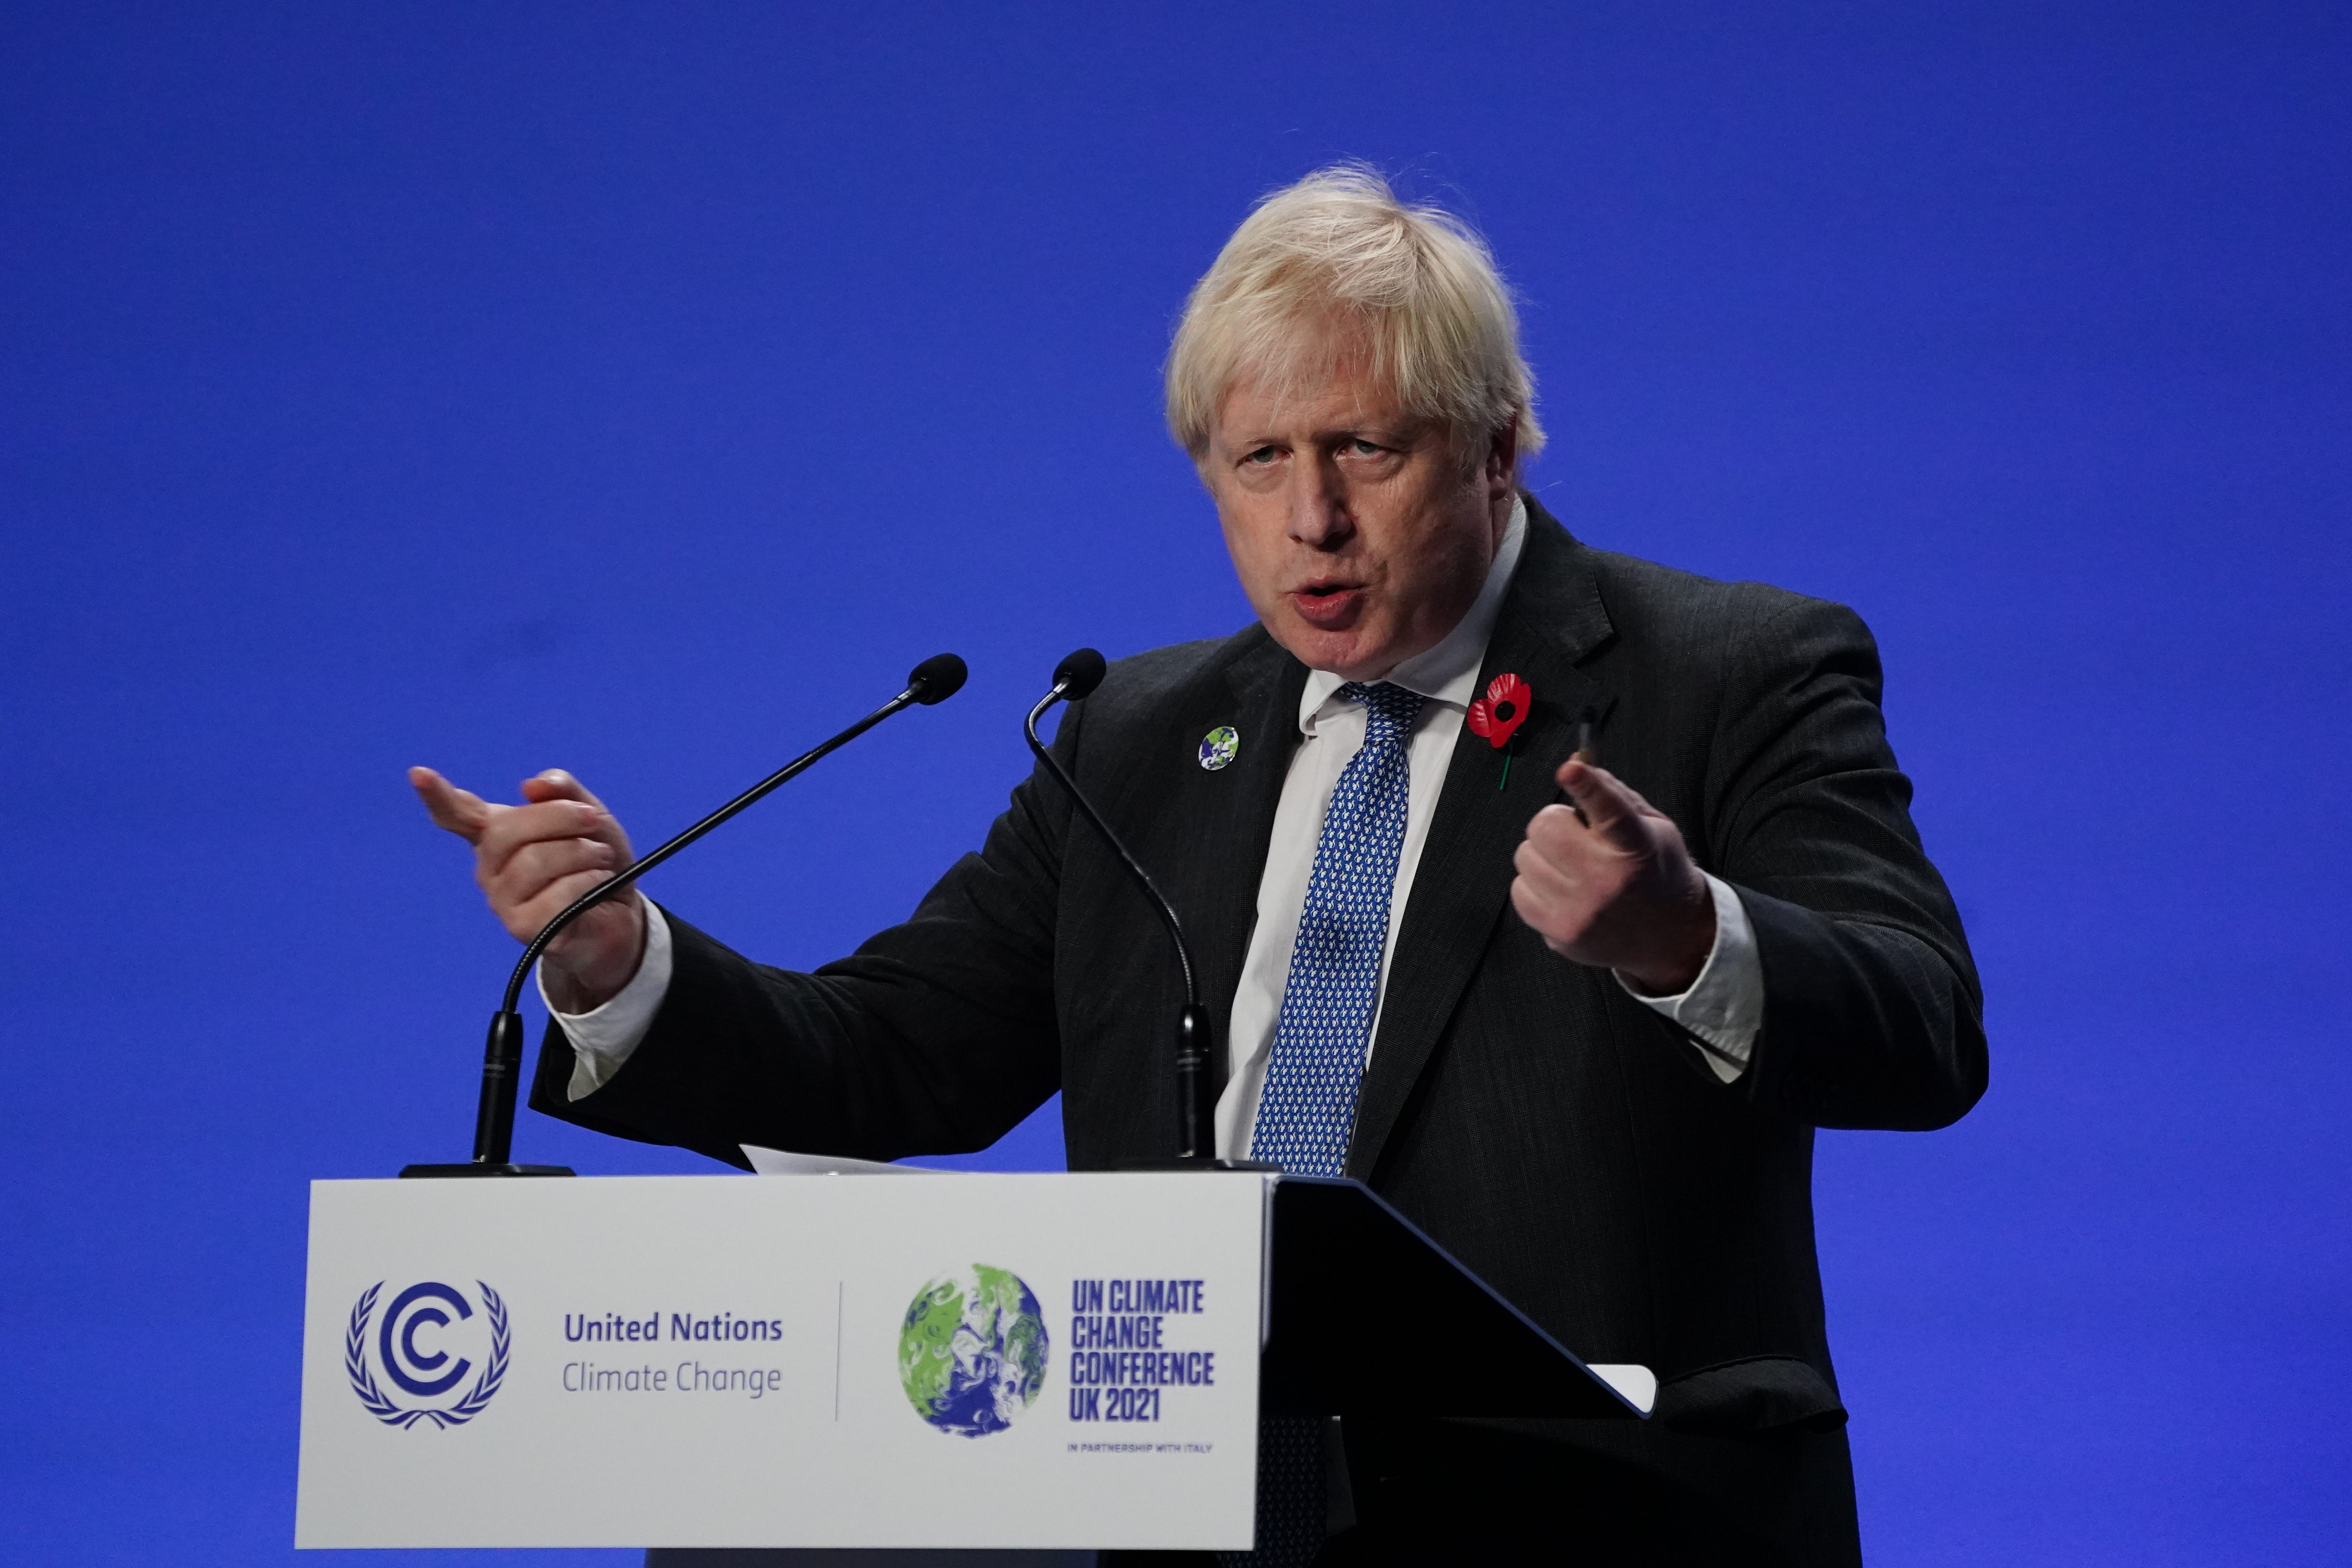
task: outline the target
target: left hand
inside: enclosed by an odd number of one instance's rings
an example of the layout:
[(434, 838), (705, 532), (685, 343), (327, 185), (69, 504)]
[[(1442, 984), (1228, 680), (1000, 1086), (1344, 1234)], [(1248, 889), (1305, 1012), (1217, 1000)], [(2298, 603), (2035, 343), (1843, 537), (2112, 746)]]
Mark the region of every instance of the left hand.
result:
[(1557, 780), (1584, 815), (1555, 803), (1537, 814), (1515, 856), (1514, 907), (1555, 952), (1577, 963), (1612, 969), (1646, 994), (1667, 996), (1686, 990), (1701, 972), (1715, 941), (1713, 896), (1675, 823), (1608, 771), (1573, 758), (1558, 771)]

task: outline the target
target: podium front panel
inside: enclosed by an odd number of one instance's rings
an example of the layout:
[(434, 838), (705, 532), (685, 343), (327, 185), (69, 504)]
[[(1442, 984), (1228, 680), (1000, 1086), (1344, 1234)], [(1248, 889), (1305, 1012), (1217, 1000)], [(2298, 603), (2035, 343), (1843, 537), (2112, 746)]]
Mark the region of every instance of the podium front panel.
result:
[(1251, 1542), (1269, 1181), (1254, 1173), (953, 1175), (902, 1180), (812, 1176), (314, 1183), (312, 1194), (297, 1542), (298, 1547), (750, 1546), (1243, 1549)]

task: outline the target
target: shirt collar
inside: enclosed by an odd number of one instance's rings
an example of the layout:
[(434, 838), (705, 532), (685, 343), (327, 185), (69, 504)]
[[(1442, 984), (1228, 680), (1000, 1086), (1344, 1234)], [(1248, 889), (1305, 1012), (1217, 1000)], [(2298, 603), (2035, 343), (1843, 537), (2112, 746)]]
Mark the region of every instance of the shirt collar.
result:
[[(1478, 597), (1452, 631), (1435, 646), (1399, 664), (1383, 679), (1465, 711), (1475, 695), (1477, 678), (1504, 599), (1522, 550), (1528, 523), (1525, 497), (1516, 494), (1504, 533)], [(1347, 679), (1330, 671), (1310, 669), (1300, 700), (1299, 721), (1301, 731), (1312, 736), (1327, 706), (1338, 704), (1337, 693)]]

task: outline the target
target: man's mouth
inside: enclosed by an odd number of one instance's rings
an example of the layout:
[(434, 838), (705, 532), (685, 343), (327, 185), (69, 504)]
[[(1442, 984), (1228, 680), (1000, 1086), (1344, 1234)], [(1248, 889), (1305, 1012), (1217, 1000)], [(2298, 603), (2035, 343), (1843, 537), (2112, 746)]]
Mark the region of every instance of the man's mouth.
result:
[(1357, 613), (1362, 599), (1362, 590), (1360, 584), (1333, 581), (1323, 581), (1303, 585), (1287, 595), (1301, 617), (1318, 628), (1332, 629), (1345, 625)]

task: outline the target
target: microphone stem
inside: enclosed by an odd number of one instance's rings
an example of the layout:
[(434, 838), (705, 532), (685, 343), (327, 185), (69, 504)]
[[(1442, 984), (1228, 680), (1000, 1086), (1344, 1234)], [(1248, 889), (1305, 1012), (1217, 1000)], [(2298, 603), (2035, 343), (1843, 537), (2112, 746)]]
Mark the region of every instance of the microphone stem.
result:
[(1062, 699), (1064, 689), (1057, 684), (1029, 713), (1024, 731), (1029, 746), (1146, 892), (1170, 932), (1182, 969), (1187, 1006), (1199, 1007), (1200, 997), (1188, 945), (1171, 904), (1038, 736), (1036, 725), (1045, 710)]
[(1036, 725), (1045, 710), (1065, 698), (1066, 688), (1060, 681), (1029, 713), (1024, 730), (1029, 747), (1119, 859), (1148, 897), (1168, 929), (1182, 970), (1186, 1000), (1179, 1016), (1174, 1066), (1176, 1081), (1179, 1150), (1183, 1162), (1199, 1162), (1203, 1168), (1215, 1164), (1215, 1056), (1212, 1019), (1201, 1001), (1196, 975), (1188, 944), (1172, 905), (1039, 737)]

